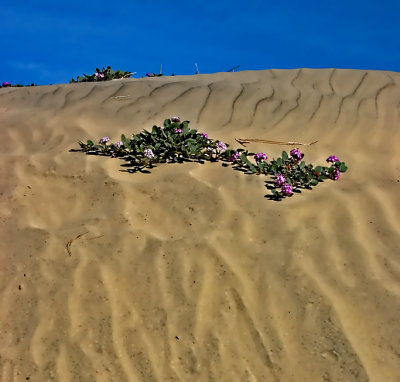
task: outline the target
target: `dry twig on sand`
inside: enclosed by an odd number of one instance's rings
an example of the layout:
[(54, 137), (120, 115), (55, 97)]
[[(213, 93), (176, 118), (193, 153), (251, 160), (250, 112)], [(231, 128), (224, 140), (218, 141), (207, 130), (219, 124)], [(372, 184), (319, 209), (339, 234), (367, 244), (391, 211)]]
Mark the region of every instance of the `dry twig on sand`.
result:
[(66, 245), (67, 253), (68, 251), (69, 256), (71, 256), (71, 246), (73, 241), (79, 238), (88, 233), (89, 232), (85, 232), (85, 233), (80, 234), (74, 238), (68, 241)]
[(251, 142), (261, 143), (274, 144), (281, 145), (304, 146), (308, 145), (306, 146), (312, 145), (318, 142), (319, 141), (315, 141), (310, 143), (289, 142), (286, 142), (269, 140), (254, 138), (243, 139), (235, 138), (236, 141), (243, 146), (246, 147), (246, 144), (253, 143)]

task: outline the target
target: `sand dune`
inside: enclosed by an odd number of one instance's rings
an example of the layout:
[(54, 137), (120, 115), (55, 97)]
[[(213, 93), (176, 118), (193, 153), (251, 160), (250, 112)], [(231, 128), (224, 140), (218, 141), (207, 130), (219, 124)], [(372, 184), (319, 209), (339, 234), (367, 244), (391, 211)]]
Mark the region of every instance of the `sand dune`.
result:
[[(297, 69), (135, 79), (93, 83), (0, 89), (1, 184), (0, 243), (0, 381), (234, 381), (400, 381), (400, 75), (392, 72)], [(190, 121), (193, 127), (237, 147), (236, 138), (260, 138), (283, 141), (319, 142), (303, 149), (306, 161), (323, 164), (327, 156), (334, 154), (348, 163), (349, 169), (338, 182), (329, 182), (278, 203), (266, 199), (265, 178), (245, 175), (214, 163), (161, 165), (148, 174), (130, 174), (122, 171), (122, 161), (68, 151), (78, 147), (76, 141), (110, 136), (112, 140), (162, 122), (173, 114)], [(282, 146), (251, 144), (251, 151), (265, 151), (270, 158), (279, 156)]]

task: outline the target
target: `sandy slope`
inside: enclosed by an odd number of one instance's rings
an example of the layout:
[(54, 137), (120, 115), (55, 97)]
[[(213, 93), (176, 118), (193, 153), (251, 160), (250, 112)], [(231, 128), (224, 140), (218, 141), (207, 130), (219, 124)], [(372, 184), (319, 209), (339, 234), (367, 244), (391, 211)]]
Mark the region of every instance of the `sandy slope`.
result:
[[(0, 381), (14, 381), (174, 381), (400, 381), (400, 77), (398, 73), (348, 70), (316, 70), (299, 69), (137, 79), (95, 84), (76, 84), (0, 90), (1, 188), (0, 225)], [(234, 137), (308, 142), (318, 140), (318, 144), (303, 149), (307, 160), (322, 164), (327, 156), (335, 153), (350, 166), (339, 182), (328, 181), (315, 189), (277, 203), (263, 197), (268, 193), (262, 177), (248, 176), (214, 164), (161, 165), (149, 174), (122, 173), (119, 160), (68, 152), (79, 141), (108, 135), (116, 141), (121, 133), (137, 132), (176, 114), (191, 121), (193, 127), (237, 147)], [(249, 149), (277, 157), (282, 146), (253, 145)], [(67, 254), (66, 243), (84, 233), (71, 243), (71, 257)]]

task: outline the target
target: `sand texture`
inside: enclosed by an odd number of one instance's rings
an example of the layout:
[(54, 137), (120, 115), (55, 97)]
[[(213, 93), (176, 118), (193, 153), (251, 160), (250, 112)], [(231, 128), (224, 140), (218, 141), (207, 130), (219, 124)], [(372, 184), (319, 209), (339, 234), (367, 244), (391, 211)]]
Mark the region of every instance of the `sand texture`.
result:
[[(0, 381), (94, 381), (98, 382), (145, 381), (400, 381), (400, 75), (392, 72), (300, 69), (276, 70), (120, 80), (108, 82), (0, 89), (1, 188), (0, 226)], [(192, 127), (238, 148), (235, 137), (319, 143), (301, 149), (309, 163), (325, 164), (326, 156), (335, 154), (350, 167), (338, 182), (327, 181), (313, 189), (276, 203), (266, 198), (265, 176), (249, 176), (216, 163), (160, 165), (149, 174), (129, 174), (119, 160), (68, 151), (78, 147), (76, 141), (109, 136), (114, 142), (123, 134), (136, 133), (174, 115), (190, 121)], [(249, 149), (276, 158), (285, 146), (250, 144)]]

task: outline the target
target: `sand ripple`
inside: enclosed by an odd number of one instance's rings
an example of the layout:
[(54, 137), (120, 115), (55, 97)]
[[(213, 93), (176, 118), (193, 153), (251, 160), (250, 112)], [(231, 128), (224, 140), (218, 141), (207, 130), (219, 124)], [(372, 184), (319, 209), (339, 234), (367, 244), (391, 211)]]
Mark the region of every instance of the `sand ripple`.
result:
[[(0, 89), (1, 158), (0, 269), (0, 381), (8, 381), (196, 381), (398, 381), (400, 377), (400, 207), (398, 199), (400, 187), (400, 75), (389, 72), (298, 69), (183, 76), (24, 88)], [(68, 152), (77, 141), (107, 135), (116, 141), (121, 133), (137, 132), (174, 114), (191, 121), (194, 127), (235, 146), (234, 138), (261, 138), (284, 141), (320, 141), (303, 150), (310, 161), (322, 163), (327, 155), (336, 154), (348, 163), (349, 170), (339, 182), (322, 184), (315, 189), (279, 203), (267, 200), (264, 179), (223, 168), (218, 164), (189, 164), (160, 166), (147, 175), (121, 172), (120, 161)], [(282, 147), (255, 145), (250, 150), (267, 152), (270, 157), (278, 155)]]

